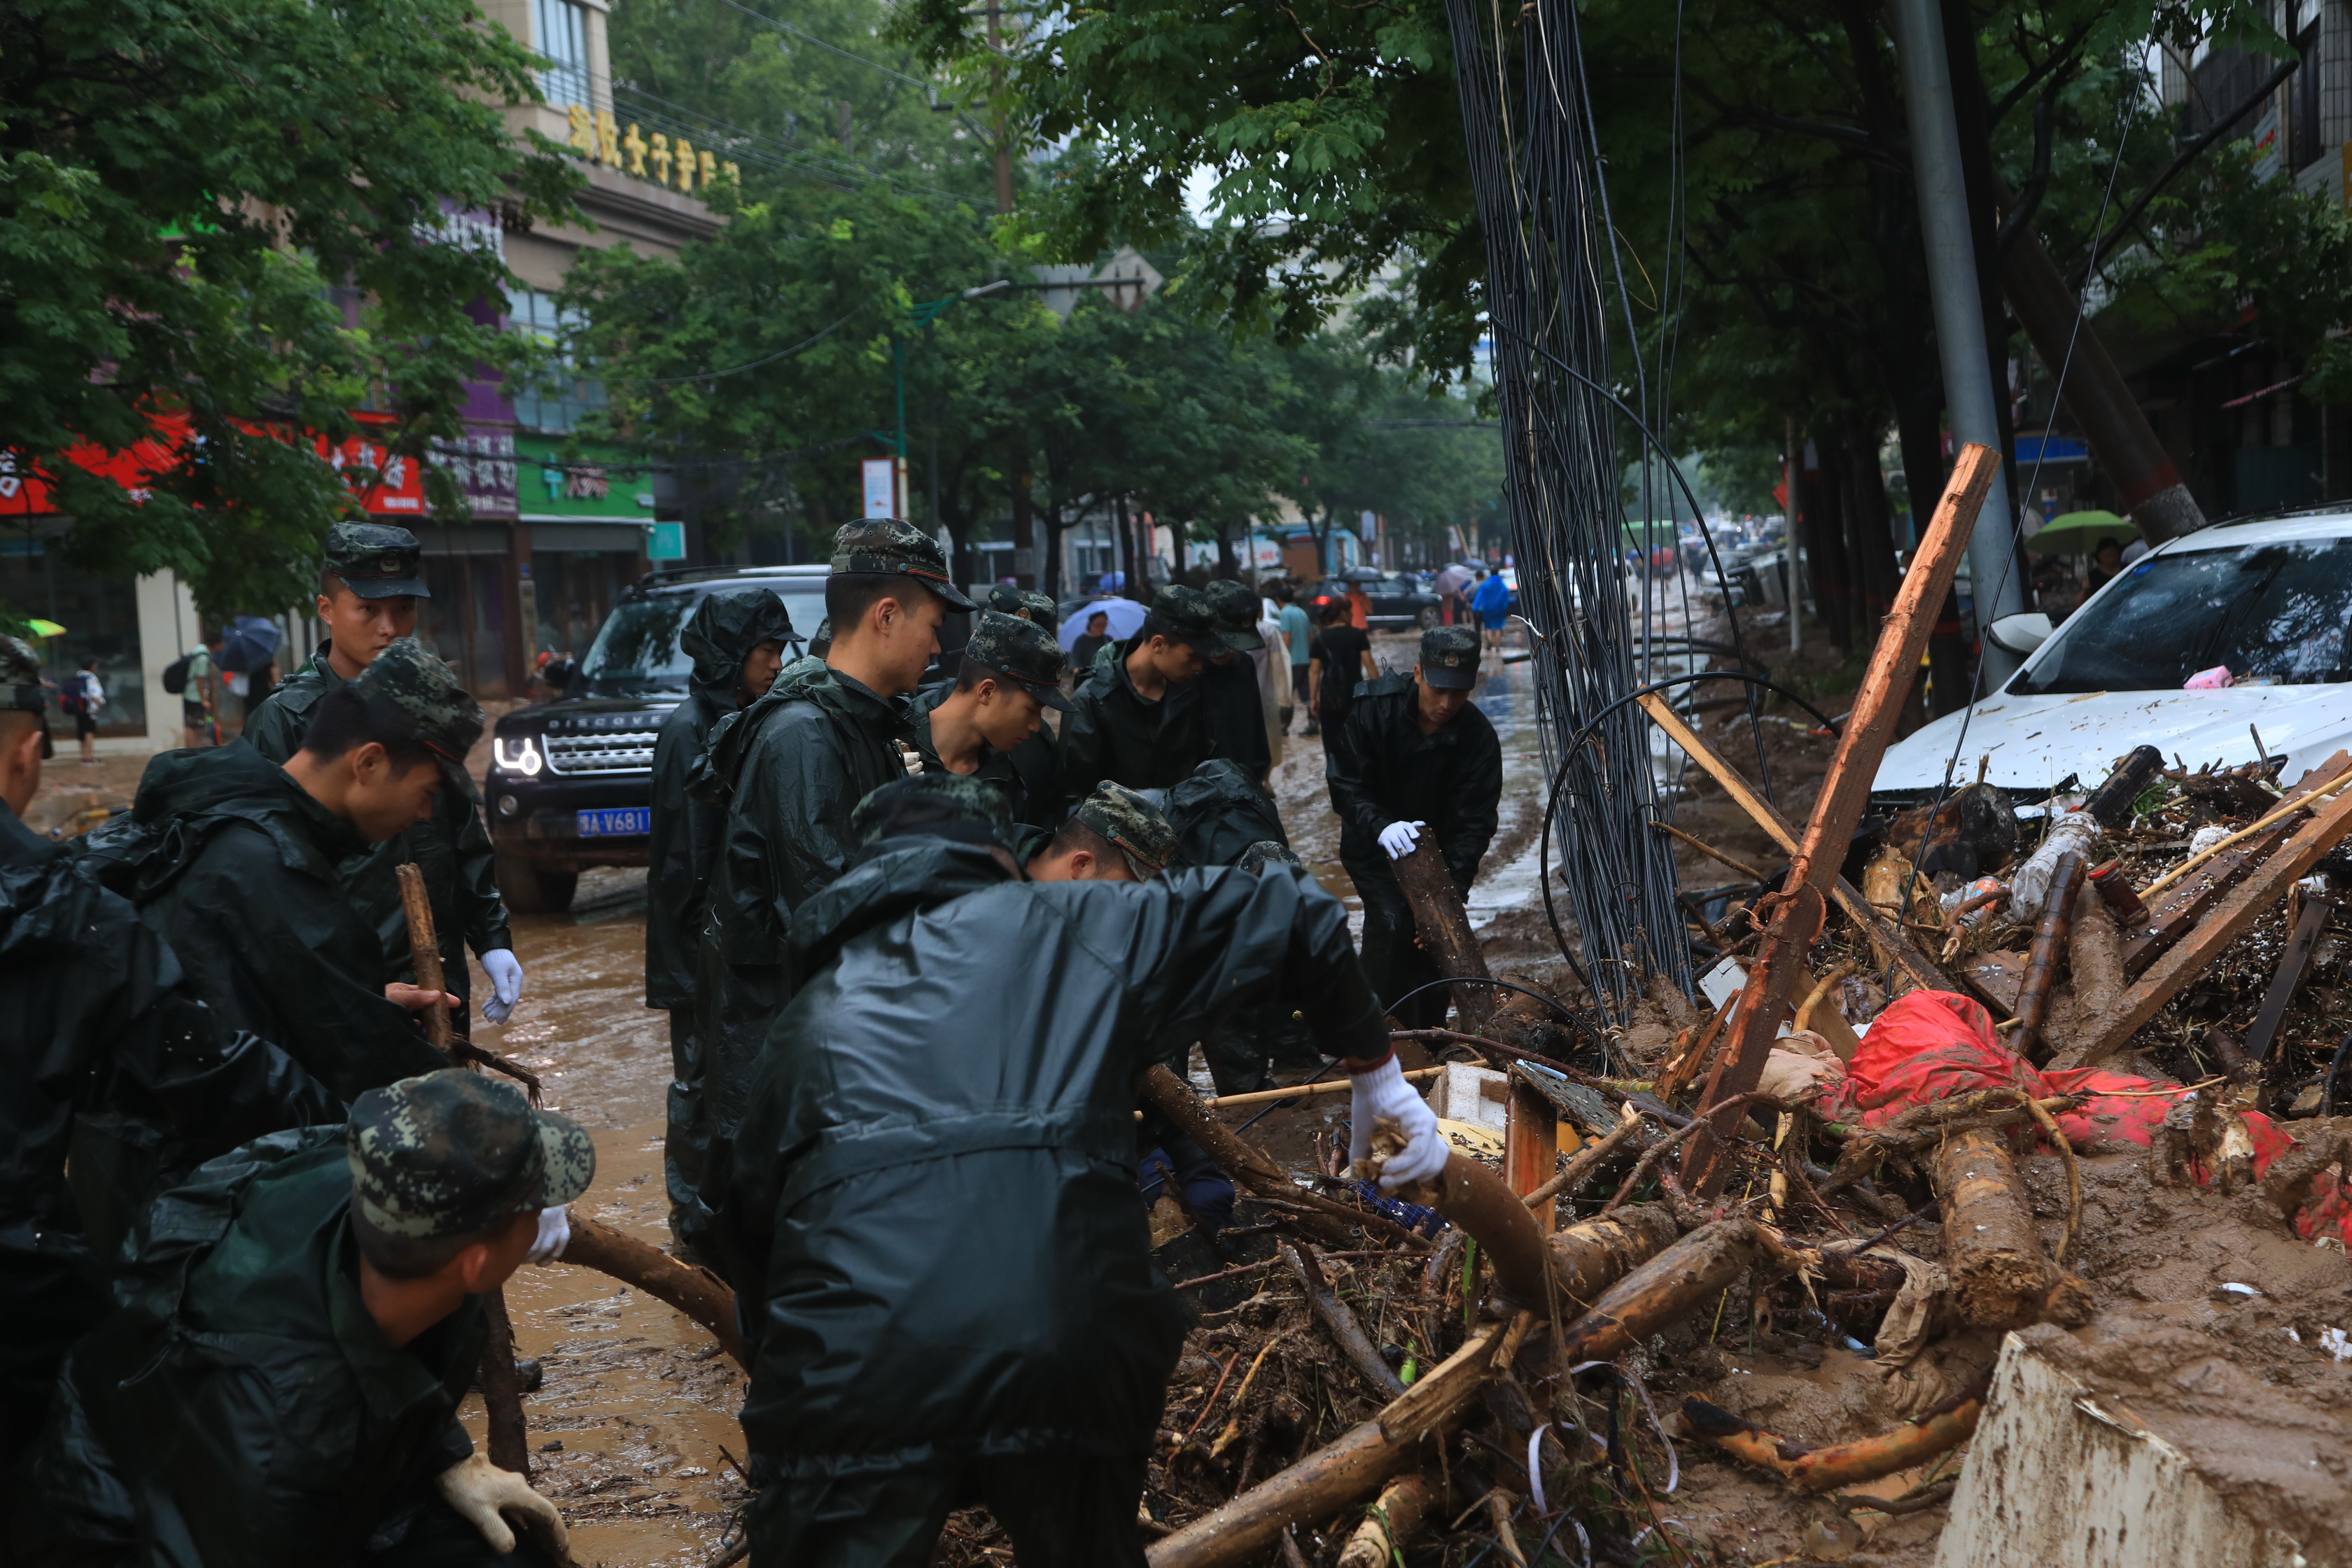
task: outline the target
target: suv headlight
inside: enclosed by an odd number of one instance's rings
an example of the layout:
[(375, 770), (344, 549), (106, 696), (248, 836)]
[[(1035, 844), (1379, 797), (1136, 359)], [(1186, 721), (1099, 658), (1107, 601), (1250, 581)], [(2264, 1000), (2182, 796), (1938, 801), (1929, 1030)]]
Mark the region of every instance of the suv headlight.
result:
[(542, 771), (544, 761), (535, 737), (525, 736), (516, 742), (499, 736), (494, 740), (494, 758), (500, 771), (535, 777)]

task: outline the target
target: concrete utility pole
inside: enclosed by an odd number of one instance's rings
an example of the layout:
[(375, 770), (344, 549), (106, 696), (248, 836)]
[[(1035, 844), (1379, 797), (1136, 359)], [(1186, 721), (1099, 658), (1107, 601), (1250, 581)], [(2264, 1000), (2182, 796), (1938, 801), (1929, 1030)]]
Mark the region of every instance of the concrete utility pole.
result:
[[(1980, 291), (1937, 0), (1893, 0), (1889, 14), (1896, 30), (1938, 350), (1953, 441), (2000, 448), (1994, 374), (1988, 359)], [(1980, 690), (1988, 693), (2013, 674), (2020, 661), (1980, 635), (1984, 626), (2023, 607), (2021, 572), (2014, 566), (2014, 513), (2004, 472), (1997, 470), (1967, 545), (1983, 673)]]

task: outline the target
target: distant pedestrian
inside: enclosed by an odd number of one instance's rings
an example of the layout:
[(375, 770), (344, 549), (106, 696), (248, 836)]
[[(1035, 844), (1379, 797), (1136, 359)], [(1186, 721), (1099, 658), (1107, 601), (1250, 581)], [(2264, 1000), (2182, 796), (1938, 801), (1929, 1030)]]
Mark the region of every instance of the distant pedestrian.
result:
[(2086, 577), (2085, 596), (2095, 592), (2123, 572), (2122, 548), (2119, 541), (2110, 536), (2098, 539), (2093, 563)]
[(200, 643), (184, 655), (184, 685), (182, 692), (184, 746), (192, 749), (215, 743), (211, 727), (215, 710), (212, 694), (214, 662), (210, 651)]
[(1113, 641), (1108, 632), (1108, 616), (1106, 611), (1095, 611), (1087, 616), (1085, 632), (1073, 641), (1071, 651), (1071, 664), (1083, 679), (1087, 671), (1090, 670), (1097, 654)]
[(1500, 650), (1512, 594), (1498, 572), (1483, 574), (1472, 595), (1471, 605), (1481, 624), (1485, 647), (1490, 651)]
[[(1310, 700), (1312, 624), (1306, 609), (1296, 602), (1296, 592), (1286, 581), (1276, 585), (1276, 597), (1281, 606), (1278, 616), (1286, 639), (1294, 706), (1307, 710), (1306, 736), (1314, 736), (1319, 733)], [(1285, 707), (1281, 718), (1286, 734), (1290, 725), (1292, 708)]]
[(1368, 632), (1370, 628), (1370, 602), (1360, 583), (1349, 582), (1346, 588), (1346, 602), (1349, 610), (1350, 623), (1355, 629)]
[(69, 679), (60, 695), (61, 707), (74, 719), (80, 749), (80, 762), (85, 765), (94, 765), (97, 761), (94, 742), (98, 728), (98, 713), (108, 699), (97, 669), (99, 658), (91, 655)]
[(1328, 600), (1321, 607), (1323, 629), (1311, 645), (1315, 659), (1310, 677), (1310, 714), (1327, 733), (1346, 718), (1352, 695), (1360, 680), (1378, 678), (1379, 670), (1370, 650), (1370, 635), (1350, 624), (1349, 606), (1344, 600)]

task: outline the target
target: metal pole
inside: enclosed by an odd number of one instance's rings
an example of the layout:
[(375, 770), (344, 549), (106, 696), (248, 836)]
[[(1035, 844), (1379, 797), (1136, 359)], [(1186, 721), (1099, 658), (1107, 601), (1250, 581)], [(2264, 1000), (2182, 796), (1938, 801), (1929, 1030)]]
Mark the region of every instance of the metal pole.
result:
[[(1938, 349), (1953, 441), (2001, 447), (1993, 370), (1989, 362), (1973, 239), (1937, 0), (1893, 0), (1889, 15), (1895, 26)], [(1967, 546), (1985, 692), (2006, 681), (2021, 662), (1981, 634), (1991, 622), (2023, 609), (2021, 575), (2013, 566), (2014, 515), (2004, 473), (1998, 472)]]

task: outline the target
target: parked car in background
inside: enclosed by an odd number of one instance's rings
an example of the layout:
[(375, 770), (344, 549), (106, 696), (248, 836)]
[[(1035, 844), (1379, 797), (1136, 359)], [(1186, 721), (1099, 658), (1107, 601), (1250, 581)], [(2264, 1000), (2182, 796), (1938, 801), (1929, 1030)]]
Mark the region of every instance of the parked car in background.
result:
[(1439, 596), (1415, 579), (1393, 573), (1377, 573), (1360, 568), (1357, 574), (1324, 579), (1303, 596), (1308, 601), (1324, 595), (1345, 597), (1351, 582), (1364, 593), (1371, 606), (1368, 617), (1373, 628), (1395, 630), (1438, 626), (1442, 620)]
[(787, 607), (796, 637), (786, 660), (799, 657), (824, 616), (824, 565), (705, 569), (650, 573), (621, 595), (585, 655), (576, 661), (559, 700), (516, 709), (497, 719), (485, 802), (501, 894), (511, 910), (527, 914), (567, 909), (582, 871), (595, 866), (643, 866), (648, 862), (651, 768), (656, 738), (665, 716), (687, 695), (691, 661), (678, 647), (679, 634), (701, 600), (714, 592), (762, 586), (776, 593)]
[(2208, 763), (2235, 767), (2255, 760), (2255, 737), (2289, 783), (2352, 739), (2352, 511), (2315, 510), (2221, 523), (2158, 547), (2106, 584), (2057, 629), (2039, 612), (2004, 617), (1986, 628), (1994, 642), (2029, 656), (2016, 676), (1968, 710), (1935, 721), (1887, 750), (1874, 784), (1891, 804), (1917, 800), (1942, 784), (1958, 748), (1953, 777), (1966, 784), (1985, 757), (1989, 781), (2029, 802), (2066, 787), (2095, 788), (2116, 761), (2144, 742), (2193, 770)]

